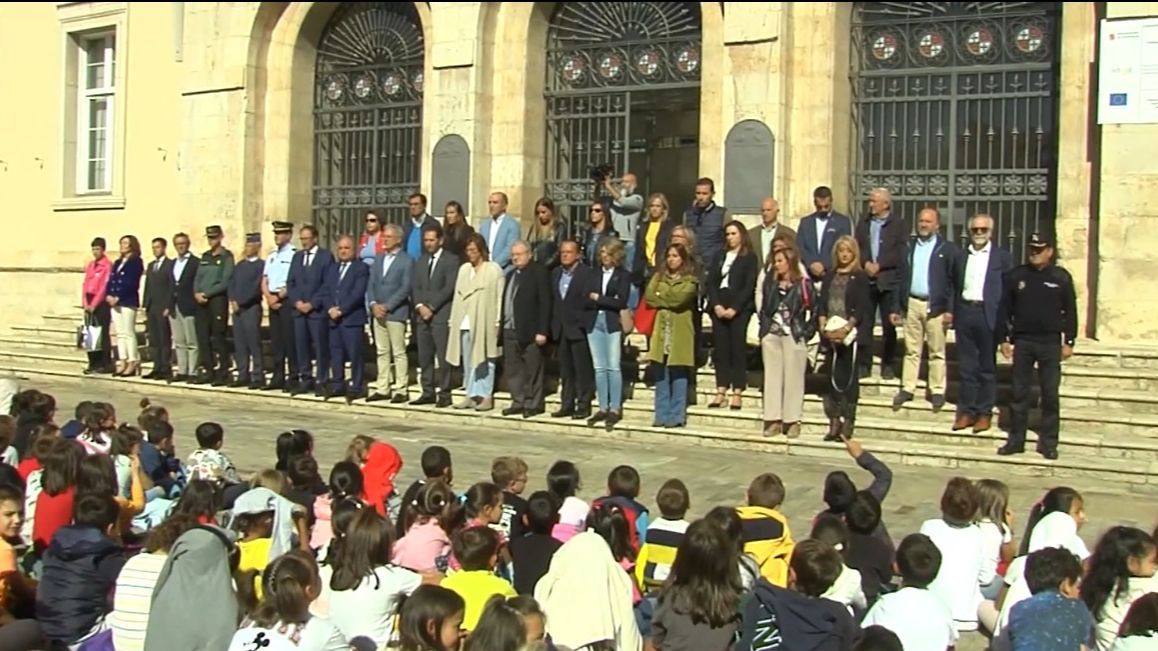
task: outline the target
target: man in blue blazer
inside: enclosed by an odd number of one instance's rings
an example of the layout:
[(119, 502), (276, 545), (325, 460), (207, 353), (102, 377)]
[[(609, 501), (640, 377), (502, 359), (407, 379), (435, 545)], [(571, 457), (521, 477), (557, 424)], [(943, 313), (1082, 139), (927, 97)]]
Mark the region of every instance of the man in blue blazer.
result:
[(818, 186), (814, 192), (814, 200), (815, 212), (801, 219), (796, 232), (796, 238), (801, 260), (805, 265), (811, 278), (817, 283), (821, 282), (832, 265), (832, 251), (836, 240), (845, 235), (851, 236), (853, 232), (853, 223), (849, 217), (833, 210), (833, 195), (831, 189), (825, 186)]
[(489, 195), (488, 200), (488, 209), (490, 217), (479, 225), (478, 232), (486, 242), (490, 253), (490, 260), (500, 266), (506, 275), (513, 271), (513, 264), (511, 260), (511, 247), (519, 238), (519, 227), (517, 219), (513, 216), (507, 213), (508, 199), (506, 193), (496, 192)]
[(406, 403), (409, 372), (405, 332), (411, 313), (410, 298), (411, 290), (412, 260), (402, 248), (403, 231), (398, 225), (389, 224), (383, 227), (384, 251), (377, 255), (371, 269), (366, 294), (366, 302), (370, 307), (377, 353), (377, 380), (367, 400), (371, 402), (389, 398), (394, 405)]
[[(332, 367), (329, 386), (323, 387), (323, 396), (326, 400), (332, 395), (343, 395), (348, 403), (365, 395), (363, 344), (363, 331), (367, 321), (365, 297), (370, 270), (367, 265), (356, 259), (356, 248), (354, 238), (342, 235), (337, 244), (337, 262), (328, 268), (324, 277), (325, 308), (329, 323), (329, 338)], [(351, 365), (351, 378), (348, 385), (345, 380), (345, 365), (348, 361)]]
[[(325, 312), (324, 280), (326, 272), (335, 260), (329, 250), (319, 248), (317, 231), (313, 226), (303, 225), (299, 232), (301, 247), (293, 256), (287, 281), (287, 301), (293, 309), (295, 350), (299, 361), (299, 376), (291, 381), (291, 396), (313, 390), (322, 395), (329, 371), (329, 353), (327, 316)], [(311, 357), (311, 344), (314, 352)], [(312, 369), (311, 360), (315, 363)]]
[(994, 221), (988, 214), (974, 215), (969, 224), (971, 244), (958, 258), (954, 275), (954, 311), (952, 321), (955, 328), (960, 380), (960, 387), (954, 432), (971, 427), (976, 434), (986, 431), (991, 427), (992, 412), (996, 398), (996, 349), (1002, 337), (998, 327), (1005, 322), (999, 313), (1002, 301), (1004, 276), (1013, 268), (1012, 255), (992, 243)]

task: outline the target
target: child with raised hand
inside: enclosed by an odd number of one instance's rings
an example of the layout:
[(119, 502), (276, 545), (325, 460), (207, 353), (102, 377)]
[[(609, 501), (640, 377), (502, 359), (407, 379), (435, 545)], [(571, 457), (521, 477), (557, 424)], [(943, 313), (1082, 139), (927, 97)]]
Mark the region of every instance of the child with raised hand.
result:
[(513, 584), (517, 592), (522, 595), (529, 595), (533, 594), (536, 583), (547, 573), (552, 557), (563, 544), (552, 536), (551, 532), (558, 519), (558, 506), (552, 495), (546, 491), (537, 491), (529, 497), (523, 525), (527, 534), (519, 538), (512, 538), (509, 543), (512, 558)]
[(301, 550), (293, 550), (273, 560), (265, 570), (262, 583), (265, 595), (253, 615), (244, 622), (231, 641), (228, 651), (250, 651), (254, 649), (296, 649), (300, 651), (348, 651), (350, 645), (339, 629), (327, 619), (313, 615), (310, 610), (311, 603), (320, 595), (322, 587), (317, 564), (311, 555)]
[(224, 429), (220, 424), (213, 422), (205, 422), (198, 425), (195, 430), (195, 436), (199, 448), (190, 454), (187, 464), (190, 481), (200, 479), (210, 481), (222, 487), (242, 483), (233, 462), (222, 450), (224, 443)]
[(454, 591), (441, 586), (422, 585), (405, 599), (400, 609), (398, 644), (399, 651), (458, 651), (463, 637), (463, 626), (465, 611), (465, 603), (462, 597)]
[(637, 560), (635, 571), (637, 581), (645, 592), (660, 587), (667, 578), (689, 524), (685, 517), (690, 507), (690, 497), (686, 486), (680, 479), (669, 479), (661, 487), (656, 497), (656, 501), (661, 517), (649, 523)]
[(1016, 604), (1011, 610), (1008, 627), (1008, 635), (1014, 651), (1033, 651), (1050, 648), (1067, 649), (1078, 649), (1090, 643), (1094, 623), (1089, 611), (1079, 599), (1078, 587), (1082, 577), (1082, 565), (1070, 551), (1055, 547), (1041, 549), (1030, 554), (1026, 561), (1025, 575), (1028, 586), (1033, 596)]
[(928, 587), (939, 573), (942, 563), (942, 553), (928, 537), (922, 534), (911, 534), (902, 540), (896, 554), (896, 569), (904, 581), (898, 591), (883, 595), (872, 605), (862, 622), (863, 627), (881, 626), (896, 633), (906, 649), (926, 649), (940, 651), (954, 646), (958, 638), (951, 611), (941, 599), (929, 592)]
[(448, 575), (442, 582), (442, 586), (455, 591), (462, 597), (466, 605), (463, 628), (471, 632), (478, 622), (484, 607), (492, 596), (514, 597), (516, 593), (510, 583), (494, 574), (499, 558), (499, 534), (488, 527), (466, 527), (455, 534), (452, 544), (454, 555), (461, 563), (462, 569)]
[(559, 505), (559, 519), (551, 533), (559, 542), (565, 543), (585, 528), (590, 506), (576, 496), (581, 486), (581, 480), (578, 467), (570, 461), (561, 460), (552, 465), (547, 474), (547, 489), (554, 497)]
[(527, 508), (527, 500), (521, 496), (526, 487), (528, 479), (528, 467), (525, 461), (517, 457), (503, 456), (493, 460), (491, 472), (492, 482), (501, 489), (503, 498), (502, 517), (495, 527), (509, 539), (521, 538), (525, 533), (522, 520)]

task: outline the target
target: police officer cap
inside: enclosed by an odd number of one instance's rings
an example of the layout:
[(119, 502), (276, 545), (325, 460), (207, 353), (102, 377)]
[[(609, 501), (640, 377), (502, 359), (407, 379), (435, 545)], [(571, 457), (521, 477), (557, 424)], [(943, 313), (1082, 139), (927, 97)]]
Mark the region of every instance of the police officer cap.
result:
[(261, 233), (248, 233), (245, 240), (246, 244), (261, 244)]
[(292, 232), (294, 225), (293, 223), (284, 221), (273, 221), (272, 224), (272, 229), (274, 233), (279, 233)]
[(1033, 248), (1043, 248), (1052, 247), (1052, 243), (1046, 235), (1035, 232), (1030, 235), (1028, 242), (1028, 247)]
[(223, 236), (223, 229), (219, 226), (215, 225), (213, 226), (208, 226), (205, 231), (206, 236), (210, 238), (219, 238)]

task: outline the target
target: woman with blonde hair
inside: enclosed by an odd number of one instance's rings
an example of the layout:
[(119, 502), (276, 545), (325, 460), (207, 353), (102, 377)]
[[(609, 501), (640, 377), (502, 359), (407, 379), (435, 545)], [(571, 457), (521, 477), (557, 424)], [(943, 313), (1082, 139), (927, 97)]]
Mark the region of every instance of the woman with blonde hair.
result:
[(113, 264), (108, 283), (106, 301), (112, 310), (112, 319), (116, 332), (116, 344), (118, 359), (114, 375), (123, 376), (137, 375), (141, 372), (136, 330), (136, 311), (140, 307), (139, 287), (144, 268), (141, 258), (141, 250), (139, 240), (134, 235), (125, 235), (119, 240), (120, 258)]
[(773, 247), (771, 254), (771, 267), (763, 281), (759, 333), (763, 367), (764, 436), (775, 436), (783, 432), (790, 438), (799, 437), (805, 389), (805, 375), (808, 359), (807, 344), (815, 332), (815, 325), (811, 283), (802, 272), (794, 247), (777, 249)]
[(853, 437), (857, 402), (859, 398), (859, 381), (856, 364), (857, 340), (857, 325), (871, 314), (870, 282), (861, 265), (859, 248), (854, 237), (844, 235), (834, 243), (832, 266), (826, 276), (816, 308), (819, 328), (822, 333), (822, 341), (828, 350), (831, 391), (824, 399), (825, 412), (829, 419), (829, 427), (825, 440), (834, 441)]
[(566, 228), (559, 221), (555, 202), (547, 197), (542, 197), (535, 204), (535, 217), (527, 231), (527, 241), (532, 251), (532, 259), (545, 267), (550, 271), (559, 266), (559, 250), (562, 242), (566, 236)]
[(634, 259), (632, 265), (634, 280), (638, 285), (645, 287), (657, 268), (662, 270), (664, 253), (670, 241), (672, 231), (678, 225), (669, 219), (670, 207), (666, 196), (661, 193), (653, 193), (648, 199), (646, 206), (646, 220), (641, 222), (636, 232)]
[(657, 309), (653, 330), (650, 338), (648, 356), (655, 373), (655, 427), (681, 427), (686, 424), (688, 387), (689, 378), (695, 367), (696, 331), (694, 321), (699, 291), (699, 279), (691, 262), (692, 255), (684, 244), (673, 243), (667, 247), (665, 269), (653, 276), (647, 287), (645, 301)]
[(446, 358), (448, 365), (462, 367), (467, 397), (454, 407), (458, 409), (474, 408), (479, 411), (493, 410), (495, 364), (493, 360), (499, 356), (499, 332), (501, 325), (502, 301), (505, 279), (501, 268), (490, 260), (487, 244), (481, 235), (474, 233), (467, 238), (464, 247), (465, 262), (459, 268), (450, 318), (451, 335), (448, 340)]
[(600, 243), (598, 251), (599, 261), (599, 285), (591, 290), (588, 297), (595, 309), (594, 323), (587, 336), (595, 373), (596, 390), (599, 409), (588, 421), (589, 426), (604, 420), (609, 428), (622, 419), (623, 381), (621, 366), (621, 355), (623, 343), (623, 330), (620, 314), (627, 306), (630, 293), (630, 280), (628, 272), (621, 268), (625, 250), (623, 243), (616, 238), (607, 238)]

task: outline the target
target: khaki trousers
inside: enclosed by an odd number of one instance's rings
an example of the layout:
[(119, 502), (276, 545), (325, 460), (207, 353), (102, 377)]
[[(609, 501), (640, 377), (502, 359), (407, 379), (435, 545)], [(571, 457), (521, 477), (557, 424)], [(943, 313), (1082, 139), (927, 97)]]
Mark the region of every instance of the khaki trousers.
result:
[(761, 339), (761, 350), (763, 365), (763, 420), (768, 422), (798, 423), (802, 418), (806, 369), (808, 360), (807, 347), (804, 342), (796, 342), (791, 335), (777, 335), (769, 333)]
[(929, 393), (935, 395), (944, 395), (946, 388), (946, 334), (942, 315), (932, 318), (928, 316), (928, 301), (909, 297), (904, 322), (905, 355), (903, 364), (902, 381), (903, 390), (915, 396), (923, 345), (928, 345), (928, 381)]
[(377, 354), (377, 378), (372, 393), (388, 396), (393, 394), (396, 386), (399, 393), (405, 393), (409, 378), (408, 361), (405, 336), (406, 322), (389, 321), (373, 318), (373, 331)]

